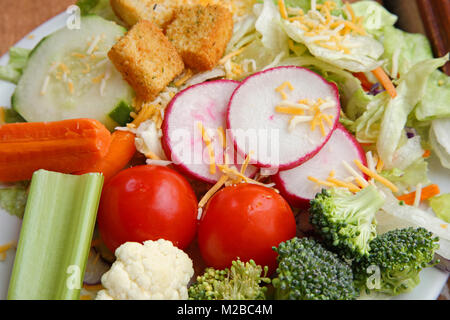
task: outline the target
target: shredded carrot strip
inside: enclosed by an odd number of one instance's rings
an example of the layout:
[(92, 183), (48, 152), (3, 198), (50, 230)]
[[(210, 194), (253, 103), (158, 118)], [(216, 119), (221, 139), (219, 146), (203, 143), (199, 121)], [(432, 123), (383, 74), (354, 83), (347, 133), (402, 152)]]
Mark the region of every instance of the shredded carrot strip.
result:
[[(420, 200), (421, 201), (423, 201), (431, 198), (435, 196), (440, 194), (440, 189), (438, 185), (434, 184), (433, 184), (423, 188), (422, 189)], [(404, 201), (406, 205), (413, 205), (416, 197), (416, 191), (409, 193), (408, 194), (397, 197), (400, 201)]]
[(388, 76), (385, 72), (382, 67), (378, 67), (372, 71), (373, 74), (378, 80), (385, 89), (390, 95), (393, 99), (397, 96), (397, 92), (395, 87), (394, 85)]
[(425, 150), (425, 151), (422, 157), (425, 158), (427, 158), (431, 156), (431, 151), (429, 150)]

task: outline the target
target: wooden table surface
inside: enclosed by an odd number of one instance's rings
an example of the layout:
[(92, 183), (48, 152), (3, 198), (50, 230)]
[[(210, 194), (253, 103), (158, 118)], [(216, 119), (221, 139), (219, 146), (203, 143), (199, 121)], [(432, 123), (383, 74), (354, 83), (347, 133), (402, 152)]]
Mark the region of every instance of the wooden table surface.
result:
[(67, 6), (74, 4), (77, 0), (0, 0), (0, 56), (7, 52), (10, 47), (34, 29), (52, 17), (66, 10)]
[[(56, 15), (66, 10), (67, 7), (75, 3), (77, 0), (0, 0), (0, 56), (7, 52), (10, 47), (44, 22)], [(447, 285), (439, 300), (450, 300), (450, 293)], [(414, 31), (419, 32), (422, 30), (415, 30)]]

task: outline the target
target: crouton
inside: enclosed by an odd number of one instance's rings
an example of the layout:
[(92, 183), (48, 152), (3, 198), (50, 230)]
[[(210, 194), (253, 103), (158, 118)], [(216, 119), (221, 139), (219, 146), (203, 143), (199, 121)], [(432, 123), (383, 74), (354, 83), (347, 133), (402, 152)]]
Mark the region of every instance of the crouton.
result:
[(167, 24), (171, 21), (174, 15), (175, 9), (177, 7), (178, 1), (170, 0), (110, 0), (111, 5), (115, 14), (127, 24), (131, 27), (141, 20), (149, 20), (161, 28), (164, 29)]
[(157, 26), (151, 22), (146, 20), (141, 20), (130, 29), (111, 49), (108, 53), (110, 59), (116, 67), (122, 74), (124, 78), (134, 89), (138, 97), (145, 101), (153, 101), (162, 90), (178, 75), (184, 70), (184, 65), (180, 56), (172, 44), (168, 40)]
[(186, 66), (199, 71), (209, 70), (216, 66), (218, 62), (223, 55), (233, 32), (233, 18), (231, 12), (223, 6), (217, 5), (210, 5), (206, 6), (198, 5), (193, 6), (183, 6), (177, 9), (174, 20), (167, 26), (166, 35), (174, 45), (181, 56)]

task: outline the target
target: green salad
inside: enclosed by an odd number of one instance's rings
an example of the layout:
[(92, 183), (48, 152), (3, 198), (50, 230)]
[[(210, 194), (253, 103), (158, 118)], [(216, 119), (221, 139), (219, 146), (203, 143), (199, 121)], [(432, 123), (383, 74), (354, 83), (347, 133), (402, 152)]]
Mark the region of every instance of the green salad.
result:
[[(81, 28), (77, 30), (61, 29), (43, 38), (34, 49), (10, 48), (8, 65), (0, 66), (0, 79), (17, 85), (9, 108), (0, 107), (0, 183), (0, 208), (24, 221), (19, 243), (0, 244), (0, 262), (11, 248), (18, 247), (8, 295), (9, 299), (79, 299), (304, 300), (345, 300), (392, 297), (412, 291), (420, 282), (419, 274), (424, 268), (437, 267), (447, 273), (450, 256), (450, 195), (430, 177), (430, 166), (449, 179), (450, 161), (450, 79), (441, 69), (449, 60), (449, 54), (436, 58), (425, 35), (408, 33), (396, 27), (397, 17), (375, 1), (366, 0), (349, 3), (339, 0), (197, 0), (133, 1), (79, 0)], [(277, 152), (265, 153), (257, 148), (275, 144)]]

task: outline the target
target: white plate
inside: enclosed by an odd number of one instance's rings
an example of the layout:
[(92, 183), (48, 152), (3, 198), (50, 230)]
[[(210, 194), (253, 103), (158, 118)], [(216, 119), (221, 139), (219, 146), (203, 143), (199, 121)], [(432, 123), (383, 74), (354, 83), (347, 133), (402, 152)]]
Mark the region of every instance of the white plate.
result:
[[(434, 268), (429, 268), (421, 272), (421, 283), (411, 293), (398, 296), (396, 299), (414, 299), (429, 300), (436, 299), (439, 295), (448, 278), (448, 274), (440, 271)], [(25, 48), (32, 48), (44, 37), (60, 28), (64, 27), (69, 16), (64, 12), (43, 24), (32, 32), (26, 37), (17, 43), (15, 46)], [(21, 224), (21, 220), (8, 214), (0, 209), (0, 245), (8, 242), (18, 240)], [(6, 299), (9, 281), (13, 265), (15, 252), (10, 250), (5, 261), (0, 263), (0, 300)], [(450, 193), (450, 181), (448, 171), (444, 171), (437, 161), (433, 160), (431, 164), (432, 171), (430, 175), (431, 180), (440, 185), (443, 193)], [(10, 100), (14, 90), (15, 86), (9, 83), (0, 80), (0, 106), (10, 107)], [(4, 55), (0, 60), (0, 65), (6, 65), (9, 59), (8, 55)]]

